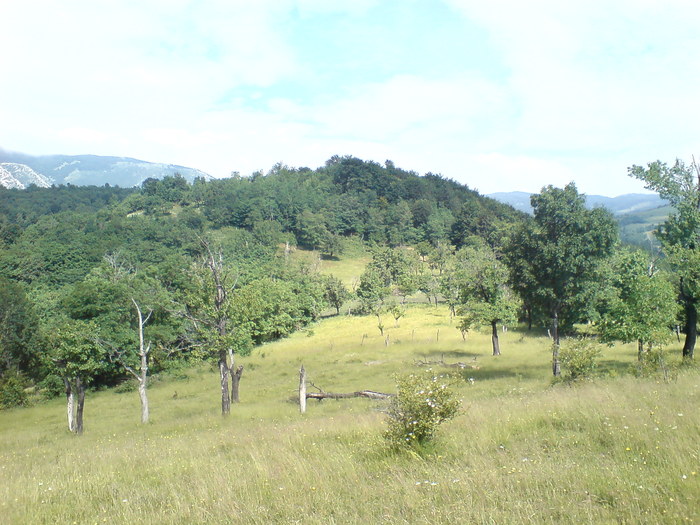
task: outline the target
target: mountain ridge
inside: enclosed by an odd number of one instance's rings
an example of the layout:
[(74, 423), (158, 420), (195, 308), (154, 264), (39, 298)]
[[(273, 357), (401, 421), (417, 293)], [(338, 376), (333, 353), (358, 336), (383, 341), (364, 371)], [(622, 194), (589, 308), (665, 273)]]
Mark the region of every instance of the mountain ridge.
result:
[(147, 178), (160, 178), (178, 173), (190, 182), (199, 176), (210, 181), (212, 176), (200, 170), (173, 164), (157, 163), (126, 157), (90, 155), (56, 155), (34, 156), (16, 152), (7, 151), (0, 148), (0, 187), (23, 189), (32, 184), (41, 187), (49, 187), (54, 184), (70, 184), (82, 186), (94, 185), (99, 186), (106, 184), (123, 187), (139, 186)]
[[(598, 195), (585, 195), (586, 199), (586, 207), (592, 208), (601, 206), (609, 210), (615, 215), (624, 215), (630, 213), (635, 213), (655, 209), (669, 204), (657, 194), (628, 193), (614, 197), (610, 197)], [(521, 211), (532, 214), (533, 212), (530, 202), (530, 197), (532, 193), (516, 191), (511, 192), (498, 192), (485, 195), (503, 203), (508, 204)]]

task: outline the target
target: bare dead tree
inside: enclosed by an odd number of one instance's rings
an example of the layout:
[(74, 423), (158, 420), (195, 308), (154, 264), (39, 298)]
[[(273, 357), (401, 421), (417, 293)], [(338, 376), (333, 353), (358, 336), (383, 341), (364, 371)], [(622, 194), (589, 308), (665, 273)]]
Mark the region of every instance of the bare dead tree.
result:
[(138, 381), (138, 389), (141, 406), (141, 422), (145, 424), (149, 422), (149, 404), (147, 394), (148, 379), (149, 357), (151, 347), (151, 343), (145, 344), (144, 333), (144, 327), (150, 319), (153, 312), (150, 308), (145, 317), (139, 305), (133, 297), (131, 300), (136, 309), (138, 320), (139, 348), (138, 354), (140, 359), (140, 364), (138, 370), (130, 365), (125, 355), (127, 350), (119, 348), (107, 341), (97, 341), (103, 346), (108, 346), (111, 350), (109, 354), (111, 360), (117, 362)]
[[(194, 312), (187, 309), (184, 314), (193, 324), (197, 331), (204, 326), (215, 332), (217, 363), (220, 374), (221, 402), (222, 415), (229, 415), (231, 402), (239, 402), (239, 385), (243, 372), (243, 365), (235, 367), (235, 359), (233, 349), (229, 343), (230, 302), (232, 293), (236, 287), (237, 281), (225, 268), (222, 250), (213, 252), (207, 239), (199, 239), (205, 253), (202, 262), (202, 268), (207, 271), (213, 285), (213, 297), (211, 297), (211, 307), (210, 311)], [(231, 376), (231, 386), (229, 391), (229, 376)]]

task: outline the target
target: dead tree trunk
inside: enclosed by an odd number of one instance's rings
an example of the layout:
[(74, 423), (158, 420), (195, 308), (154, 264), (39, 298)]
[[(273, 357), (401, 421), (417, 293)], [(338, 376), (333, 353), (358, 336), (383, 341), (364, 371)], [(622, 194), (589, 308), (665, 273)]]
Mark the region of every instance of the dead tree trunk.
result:
[(138, 388), (141, 405), (141, 422), (144, 424), (149, 422), (149, 406), (147, 394), (148, 370), (148, 361), (150, 350), (150, 342), (144, 346), (144, 326), (150, 318), (152, 311), (149, 311), (148, 315), (144, 318), (141, 309), (132, 297), (132, 302), (136, 308), (138, 316), (139, 347), (140, 365), (139, 375), (132, 371), (139, 383), (139, 388)]
[(232, 364), (230, 375), (231, 373), (231, 401), (235, 403), (239, 403), (239, 385), (242, 374), (244, 369), (243, 364), (238, 366), (235, 371), (232, 370), (233, 366)]
[(299, 395), (300, 413), (304, 414), (306, 410), (306, 372), (303, 364), (300, 369), (299, 391)]
[(221, 393), (221, 407), (222, 415), (228, 415), (230, 412), (230, 402), (228, 381), (229, 369), (226, 361), (226, 357), (224, 353), (223, 358), (220, 354), (219, 361)]
[(65, 387), (66, 396), (67, 402), (67, 414), (68, 428), (70, 432), (75, 432), (75, 395), (70, 381), (65, 377), (63, 379)]
[(317, 392), (306, 392), (306, 399), (315, 399), (319, 400), (328, 399), (341, 399), (363, 397), (373, 399), (386, 399), (392, 397), (393, 394), (384, 393), (366, 390), (347, 393)]
[[(221, 405), (222, 415), (228, 415), (230, 411), (231, 400), (234, 396), (234, 392), (229, 393), (229, 375), (233, 375), (233, 350), (227, 346), (227, 340), (229, 315), (227, 311), (229, 292), (235, 288), (235, 281), (230, 288), (226, 285), (227, 277), (223, 262), (223, 255), (220, 250), (216, 258), (211, 250), (208, 242), (203, 240), (202, 243), (207, 252), (206, 264), (211, 273), (212, 279), (215, 286), (214, 305), (214, 326), (219, 340), (218, 363), (220, 374), (221, 398)], [(238, 399), (238, 384), (236, 383), (235, 399)], [(236, 379), (239, 380), (242, 373), (242, 368)]]

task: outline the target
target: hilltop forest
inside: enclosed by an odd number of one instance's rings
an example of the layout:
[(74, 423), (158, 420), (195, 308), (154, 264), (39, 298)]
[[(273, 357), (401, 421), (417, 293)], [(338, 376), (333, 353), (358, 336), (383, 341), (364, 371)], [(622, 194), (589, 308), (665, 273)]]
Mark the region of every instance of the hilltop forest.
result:
[[(223, 413), (235, 402), (243, 370), (235, 365), (235, 356), (249, 353), (256, 345), (286, 336), (324, 316), (355, 313), (376, 315), (380, 331), (386, 318), (400, 319), (407, 300), (446, 304), (464, 332), (479, 325), (492, 328), (493, 355), (499, 354), (498, 326), (523, 322), (532, 329), (549, 330), (553, 341), (552, 364), (555, 377), (561, 373), (558, 351), (560, 334), (572, 334), (586, 322), (600, 340), (637, 342), (640, 360), (652, 355), (676, 332), (685, 334), (684, 358), (693, 358), (700, 284), (698, 188), (693, 185), (693, 167), (655, 163), (629, 170), (671, 202), (676, 210), (658, 230), (663, 256), (656, 258), (620, 245), (616, 223), (604, 209), (588, 210), (573, 183), (564, 188), (547, 187), (532, 198), (534, 218), (483, 196), (461, 184), (430, 173), (423, 176), (397, 168), (389, 160), (383, 165), (350, 157), (333, 157), (317, 170), (276, 165), (266, 173), (189, 183), (180, 175), (145, 180), (139, 188), (57, 186), (52, 188), (0, 189), (0, 391), (3, 407), (25, 404), (32, 389), (47, 396), (65, 394), (81, 408), (86, 389), (117, 385), (133, 375), (145, 388), (147, 375), (186, 363), (209, 360), (220, 369)], [(298, 249), (314, 251), (319, 257), (331, 260), (359, 245), (372, 258), (357, 281), (345, 282), (291, 256)]]

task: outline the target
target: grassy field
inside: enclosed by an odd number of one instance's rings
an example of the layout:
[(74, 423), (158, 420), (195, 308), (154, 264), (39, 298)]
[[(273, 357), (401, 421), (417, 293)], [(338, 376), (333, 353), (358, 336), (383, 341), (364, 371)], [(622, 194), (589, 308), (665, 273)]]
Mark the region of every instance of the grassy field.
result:
[(333, 275), (342, 281), (349, 290), (359, 282), (359, 278), (368, 263), (371, 259), (371, 255), (358, 239), (346, 238), (344, 241), (344, 251), (340, 257), (328, 258), (322, 258), (319, 252), (306, 250), (300, 248), (296, 248), (292, 255), (293, 260), (304, 262), (313, 266), (321, 273), (327, 275)]
[[(79, 437), (66, 432), (64, 402), (58, 399), (29, 408), (0, 412), (0, 523), (313, 523), (495, 523), (700, 523), (700, 417), (700, 376), (694, 368), (681, 372), (676, 380), (636, 379), (628, 373), (636, 357), (634, 345), (605, 348), (601, 366), (604, 378), (576, 386), (551, 385), (550, 348), (547, 338), (515, 329), (502, 334), (502, 357), (491, 357), (489, 333), (469, 333), (466, 342), (449, 322), (446, 307), (412, 306), (398, 328), (387, 320), (388, 347), (373, 317), (331, 317), (287, 339), (261, 347), (241, 361), (247, 366), (241, 385), (241, 401), (227, 418), (220, 417), (217, 373), (206, 365), (155, 381), (150, 391), (152, 423), (141, 426), (137, 392), (118, 393), (107, 391), (87, 394), (84, 435)], [(433, 374), (451, 374), (454, 389), (462, 400), (461, 414), (443, 427), (433, 448), (423, 454), (391, 452), (381, 436), (386, 425), (382, 402), (361, 399), (311, 402), (303, 417), (294, 401), (300, 364), (305, 364), (311, 382), (327, 391), (348, 392), (360, 389), (394, 391), (393, 374), (422, 370), (415, 362), (441, 360), (479, 366), (461, 371), (433, 364)]]

